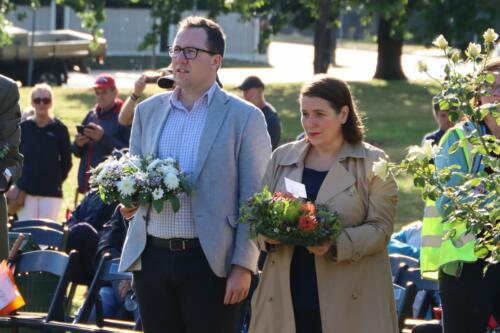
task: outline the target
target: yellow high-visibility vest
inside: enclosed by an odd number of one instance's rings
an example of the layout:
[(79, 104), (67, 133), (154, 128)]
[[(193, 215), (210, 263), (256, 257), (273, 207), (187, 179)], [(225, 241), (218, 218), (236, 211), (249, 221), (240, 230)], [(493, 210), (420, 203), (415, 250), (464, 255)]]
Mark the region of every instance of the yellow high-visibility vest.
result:
[[(443, 268), (445, 272), (455, 274), (459, 266), (460, 262), (476, 262), (477, 258), (474, 253), (475, 238), (473, 234), (466, 232), (466, 227), (465, 222), (455, 223), (444, 223), (436, 207), (436, 203), (428, 198), (425, 206), (421, 236), (420, 263), (421, 274), (423, 278), (437, 280), (439, 270)], [(441, 145), (448, 137), (453, 132), (461, 139), (465, 137), (463, 129), (458, 126), (447, 131), (439, 143)], [(464, 144), (460, 147), (467, 163), (468, 171), (471, 172), (473, 159), (467, 146)], [(445, 240), (444, 237), (453, 229), (455, 229), (454, 236)]]

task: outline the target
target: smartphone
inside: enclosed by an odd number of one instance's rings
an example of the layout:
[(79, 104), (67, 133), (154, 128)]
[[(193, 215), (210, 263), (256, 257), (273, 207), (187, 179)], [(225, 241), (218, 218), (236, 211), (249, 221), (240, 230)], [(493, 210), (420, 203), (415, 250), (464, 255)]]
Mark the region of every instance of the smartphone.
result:
[(76, 125), (76, 128), (78, 133), (83, 135), (84, 130), (85, 126), (81, 125)]

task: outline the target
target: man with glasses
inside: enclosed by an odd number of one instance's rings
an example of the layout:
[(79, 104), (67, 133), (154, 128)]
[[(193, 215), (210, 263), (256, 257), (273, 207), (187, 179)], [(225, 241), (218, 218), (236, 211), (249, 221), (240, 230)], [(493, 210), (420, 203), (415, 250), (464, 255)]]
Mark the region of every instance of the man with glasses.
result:
[(19, 91), (16, 83), (5, 76), (0, 75), (0, 261), (7, 258), (8, 252), (7, 210), (5, 197), (4, 193), (8, 190), (11, 184), (18, 179), (20, 175), (23, 156), (19, 153), (20, 133), (20, 128), (19, 124), (21, 115), (19, 105)]
[(88, 171), (103, 161), (115, 149), (120, 149), (128, 147), (130, 134), (130, 126), (124, 126), (119, 124), (118, 117), (123, 104), (122, 100), (118, 98), (118, 92), (113, 76), (106, 74), (102, 74), (97, 77), (93, 87), (96, 100), (96, 106), (90, 110), (79, 126), (77, 126), (77, 133), (72, 148), (74, 155), (80, 158), (80, 164), (78, 172), (78, 193), (86, 193), (89, 189), (88, 185), (89, 175)]
[(254, 242), (248, 239), (248, 226), (237, 223), (240, 204), (261, 188), (263, 175), (272, 151), (264, 117), (258, 109), (238, 98), (223, 91), (216, 83), (217, 72), (221, 65), (225, 47), (224, 33), (217, 23), (201, 17), (188, 17), (181, 22), (173, 46), (169, 47), (176, 89), (172, 91), (155, 95), (137, 106), (132, 128), (130, 154), (145, 156), (151, 154), (162, 159), (170, 157), (179, 161), (181, 169), (188, 174), (192, 189), (191, 195), (180, 195), (180, 210), (175, 214), (167, 202), (161, 214), (151, 209), (150, 218), (145, 222), (146, 206), (139, 207), (130, 224), (121, 259), (120, 270), (133, 271), (135, 284), (144, 331), (148, 333), (156, 332), (185, 333), (211, 332), (216, 333), (237, 332), (241, 302), (247, 297), (252, 272), (256, 272), (258, 251)]

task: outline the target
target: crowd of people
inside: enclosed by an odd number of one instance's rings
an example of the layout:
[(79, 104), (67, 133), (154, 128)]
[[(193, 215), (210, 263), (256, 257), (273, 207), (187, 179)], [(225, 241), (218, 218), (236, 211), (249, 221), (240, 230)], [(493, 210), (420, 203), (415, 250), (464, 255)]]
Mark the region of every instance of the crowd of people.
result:
[[(225, 35), (218, 23), (202, 17), (189, 17), (182, 20), (169, 53), (173, 63), (156, 82), (167, 91), (142, 100), (148, 77), (141, 74), (126, 101), (120, 100), (114, 78), (106, 74), (98, 76), (93, 87), (96, 103), (77, 127), (77, 133), (72, 143), (66, 126), (54, 116), (55, 100), (51, 87), (46, 84), (35, 84), (30, 94), (31, 107), (20, 124), (19, 96), (15, 83), (0, 75), (0, 193), (9, 190), (19, 219), (57, 219), (62, 205), (62, 186), (72, 166), (71, 153), (80, 159), (77, 191), (85, 196), (67, 221), (69, 227), (68, 248), (80, 251), (79, 283), (90, 284), (99, 259), (105, 253), (121, 258), (119, 270), (133, 272), (134, 287), (127, 281), (121, 281), (100, 290), (105, 316), (136, 319), (140, 316), (145, 332), (241, 332), (242, 316), (250, 312), (249, 332), (361, 332), (399, 333), (388, 253), (403, 253), (419, 259), (422, 222), (417, 222), (392, 235), (397, 201), (397, 184), (392, 176), (383, 179), (372, 172), (373, 164), (381, 157), (386, 158), (384, 151), (364, 141), (364, 126), (348, 84), (340, 79), (325, 75), (316, 76), (302, 87), (299, 98), (303, 134), (295, 141), (280, 145), (282, 125), (277, 112), (264, 96), (265, 84), (257, 76), (250, 76), (239, 85), (243, 99), (224, 91), (217, 75), (225, 52)], [(115, 151), (125, 148), (133, 155), (176, 159), (187, 174), (193, 189), (192, 195), (180, 194), (180, 209), (176, 214), (167, 202), (162, 212), (152, 211), (146, 222), (145, 206), (127, 208), (119, 203), (105, 204), (89, 186), (89, 171)], [(324, 205), (338, 214), (343, 228), (337, 241), (308, 247), (288, 245), (261, 235), (254, 241), (249, 238), (248, 225), (236, 223), (241, 203), (266, 186), (273, 192), (288, 192), (285, 178), (303, 184), (309, 201)], [(444, 315), (442, 325), (444, 333), (484, 332), (489, 315), (500, 316), (500, 266), (494, 263), (483, 277), (484, 261), (443, 268), (438, 278)], [(438, 103), (433, 102), (433, 113), (439, 128), (423, 138), (444, 148), (434, 161), (437, 170), (456, 163), (469, 173), (486, 172), (477, 154), (470, 169), (462, 150), (450, 155), (447, 148), (459, 139), (455, 131), (472, 132), (468, 122), (454, 124)], [(497, 79), (491, 97), (483, 97), (479, 103), (500, 102), (500, 62), (497, 58), (486, 67)], [(7, 255), (5, 196), (0, 196), (0, 259)], [(488, 133), (500, 138), (499, 124), (489, 114), (477, 135)], [(135, 292), (138, 309), (125, 309), (125, 297)], [(435, 204), (443, 216), (445, 198)], [(260, 275), (256, 291), (250, 285)], [(265, 260), (259, 275), (258, 258)], [(251, 297), (250, 311), (245, 300)], [(451, 178), (450, 183), (457, 184), (459, 180)]]

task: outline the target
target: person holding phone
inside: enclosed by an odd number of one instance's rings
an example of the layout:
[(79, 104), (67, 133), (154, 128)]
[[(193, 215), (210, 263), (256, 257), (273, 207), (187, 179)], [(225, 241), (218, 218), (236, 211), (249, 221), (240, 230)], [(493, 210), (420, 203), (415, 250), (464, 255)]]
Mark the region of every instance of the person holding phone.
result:
[(134, 91), (127, 97), (118, 117), (118, 120), (121, 125), (131, 125), (133, 120), (135, 107), (142, 97), (147, 84), (152, 84), (156, 83), (161, 88), (169, 90), (174, 87), (174, 81), (170, 67), (158, 71), (148, 72), (141, 74), (134, 84)]
[(62, 185), (72, 167), (71, 154), (71, 144), (68, 129), (62, 122), (53, 116), (54, 98), (51, 87), (45, 83), (34, 85), (30, 95), (31, 105), (35, 112), (34, 116), (27, 119), (21, 123), (21, 136), (20, 151), (24, 156), (24, 162), (21, 175), (16, 184), (19, 190), (16, 203), (19, 208), (17, 215), (20, 220), (45, 218), (57, 221), (63, 203), (62, 194)]
[(85, 117), (77, 131), (72, 148), (74, 154), (81, 159), (78, 174), (78, 193), (86, 193), (89, 189), (88, 183), (89, 175), (88, 171), (103, 161), (115, 149), (120, 149), (128, 147), (130, 132), (130, 126), (119, 125), (118, 116), (124, 102), (118, 98), (118, 92), (113, 76), (106, 74), (102, 74), (97, 77), (93, 87), (96, 99), (96, 105)]

